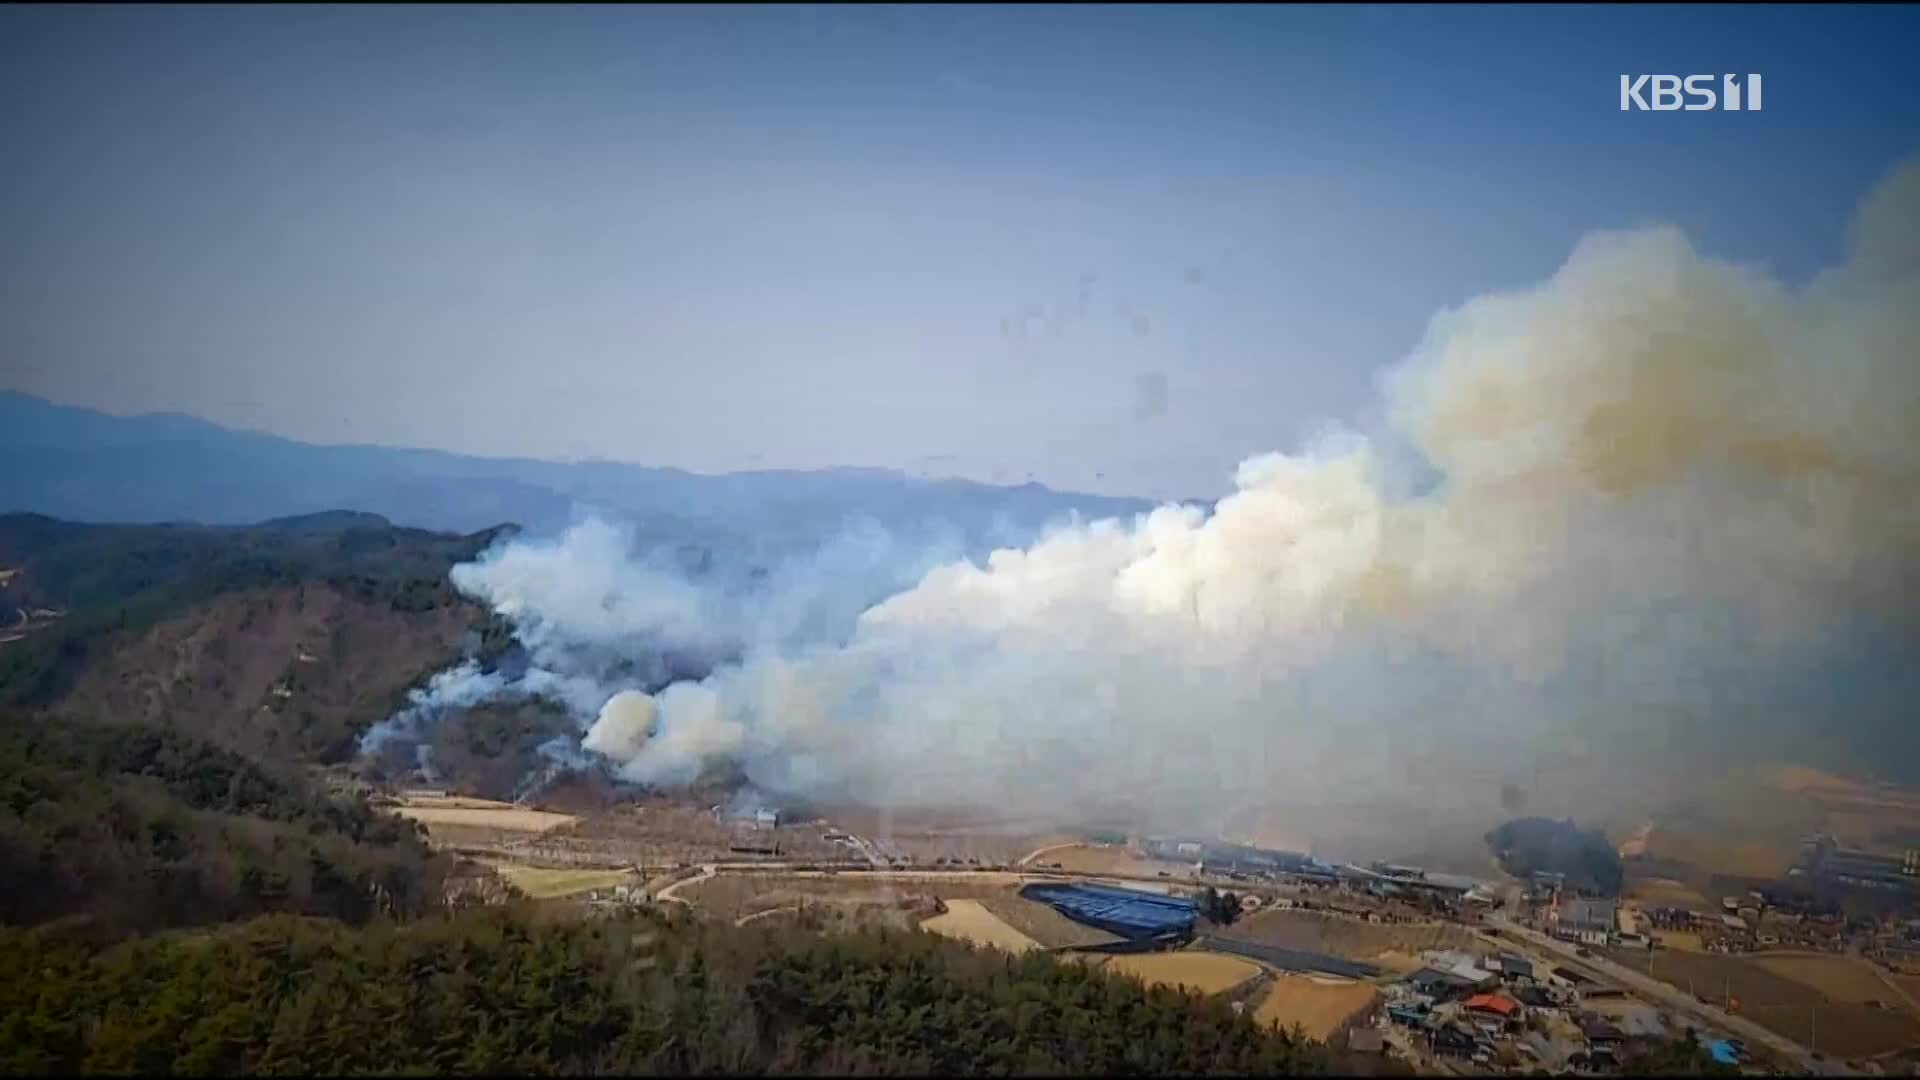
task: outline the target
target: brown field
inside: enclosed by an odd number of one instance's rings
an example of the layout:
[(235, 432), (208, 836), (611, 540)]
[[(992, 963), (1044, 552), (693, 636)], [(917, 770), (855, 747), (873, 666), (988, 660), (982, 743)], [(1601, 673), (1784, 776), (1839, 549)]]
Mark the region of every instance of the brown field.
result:
[(876, 904), (899, 907), (931, 906), (934, 896), (946, 900), (1007, 896), (1006, 885), (950, 879), (922, 880), (855, 873), (840, 874), (721, 873), (675, 892), (699, 910), (730, 920), (770, 909), (797, 904)]
[(1228, 955), (1190, 950), (1168, 952), (1119, 955), (1112, 956), (1103, 967), (1106, 972), (1138, 977), (1150, 986), (1178, 986), (1203, 994), (1213, 994), (1232, 989), (1259, 975), (1262, 969), (1251, 961)]
[[(1877, 1009), (1863, 1004), (1833, 1000), (1811, 986), (1779, 975), (1751, 959), (1715, 954), (1661, 950), (1651, 954), (1652, 976), (1714, 1003), (1723, 1005), (1729, 992), (1738, 1004), (1737, 1013), (1803, 1045), (1817, 1034), (1817, 1050), (1846, 1059), (1878, 1055), (1920, 1045), (1920, 1020), (1907, 1012)], [(1639, 951), (1609, 950), (1613, 959), (1642, 972), (1648, 971), (1648, 954)]]
[(1765, 777), (1776, 789), (1814, 801), (1826, 815), (1825, 828), (1841, 837), (1848, 844), (1869, 847), (1899, 842), (1899, 837), (1920, 831), (1920, 791), (1891, 784), (1862, 782), (1808, 768), (1790, 766), (1768, 770)]
[(513, 803), (470, 796), (452, 795), (403, 795), (397, 801), (399, 806), (416, 809), (475, 809), (510, 810), (523, 808)]
[(1370, 1008), (1380, 999), (1379, 991), (1369, 984), (1296, 975), (1278, 976), (1254, 1012), (1257, 1022), (1289, 1030), (1298, 1025), (1309, 1038), (1325, 1042), (1357, 1014)]
[(1671, 907), (1700, 912), (1714, 912), (1718, 910), (1716, 905), (1700, 892), (1682, 882), (1667, 878), (1630, 879), (1627, 894), (1629, 898), (1640, 902), (1643, 907)]
[(1045, 948), (1052, 949), (1098, 945), (1120, 940), (1117, 936), (1073, 921), (1046, 904), (1024, 899), (1010, 889), (995, 895), (985, 895), (977, 898), (979, 903), (1001, 920)]
[(1906, 993), (1910, 1006), (1920, 1010), (1920, 975), (1902, 975), (1889, 976), (1894, 985)]
[(1036, 849), (1065, 841), (1071, 838), (1039, 829), (1031, 822), (994, 820), (989, 814), (957, 810), (883, 813), (868, 808), (838, 807), (825, 810), (823, 817), (833, 825), (874, 842), (885, 851), (911, 858), (916, 866), (931, 866), (940, 861), (1009, 866)]
[(1852, 957), (1810, 953), (1780, 953), (1752, 956), (1752, 961), (1769, 971), (1813, 988), (1832, 1000), (1840, 1002), (1897, 1001), (1888, 984), (1870, 964)]
[(1769, 779), (1779, 789), (1795, 794), (1809, 796), (1829, 804), (1854, 807), (1864, 810), (1883, 809), (1920, 814), (1920, 792), (1891, 784), (1862, 782), (1804, 767), (1786, 766), (1769, 771)]
[(1368, 962), (1395, 974), (1400, 975), (1409, 974), (1425, 966), (1425, 962), (1418, 954), (1390, 949), (1368, 958)]
[(526, 833), (544, 833), (573, 823), (579, 819), (568, 815), (512, 807), (508, 804), (501, 804), (502, 808), (419, 806), (408, 804), (396, 808), (396, 813), (426, 826), (430, 834), (448, 827)]
[(1319, 912), (1274, 909), (1244, 918), (1223, 932), (1221, 936), (1285, 948), (1313, 951), (1349, 960), (1377, 963), (1384, 967), (1419, 966), (1416, 956), (1429, 949), (1460, 949), (1485, 953), (1486, 947), (1471, 931), (1457, 925), (1435, 923), (1383, 924), (1368, 923), (1358, 919)]
[(638, 877), (629, 870), (597, 870), (551, 869), (500, 862), (488, 862), (499, 874), (523, 894), (535, 899), (553, 899), (620, 885), (637, 883)]
[(822, 839), (823, 827), (815, 825), (787, 825), (758, 829), (719, 820), (707, 808), (685, 800), (653, 799), (644, 802), (624, 804), (586, 817), (570, 834), (578, 844), (608, 857), (652, 866), (723, 860), (771, 859), (775, 856), (731, 851), (734, 846), (778, 848), (780, 860), (834, 863), (856, 859), (850, 851)]
[(1853, 794), (1859, 789), (1853, 781), (1812, 767), (1793, 765), (1781, 765), (1762, 770), (1762, 774), (1775, 786), (1784, 791), (1795, 794)]
[(1724, 838), (1702, 836), (1658, 827), (1647, 840), (1646, 851), (1649, 858), (1683, 863), (1705, 872), (1743, 878), (1773, 878), (1782, 876), (1798, 855), (1798, 845), (1790, 840), (1775, 842), (1734, 842)]
[(1141, 858), (1123, 847), (1105, 847), (1077, 845), (1051, 851), (1042, 856), (1030, 867), (1035, 869), (1057, 863), (1062, 870), (1088, 874), (1114, 874), (1156, 878), (1163, 872), (1171, 879), (1186, 879), (1192, 875), (1191, 864)]
[(1704, 950), (1704, 943), (1700, 934), (1692, 931), (1651, 930), (1651, 934), (1663, 947), (1691, 952), (1700, 952)]
[(1041, 948), (1035, 941), (1000, 919), (978, 901), (967, 899), (955, 899), (946, 902), (948, 911), (921, 923), (922, 928), (938, 935), (1018, 954)]

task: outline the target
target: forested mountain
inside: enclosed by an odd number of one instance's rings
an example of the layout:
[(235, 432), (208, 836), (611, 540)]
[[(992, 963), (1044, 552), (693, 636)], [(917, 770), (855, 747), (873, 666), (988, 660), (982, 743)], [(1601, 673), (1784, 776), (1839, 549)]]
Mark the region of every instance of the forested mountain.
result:
[(174, 414), (121, 417), (56, 404), (16, 392), (0, 392), (0, 451), (10, 463), (0, 478), (0, 512), (27, 511), (80, 521), (246, 523), (277, 517), (343, 509), (373, 513), (411, 526), (469, 532), (510, 520), (541, 534), (566, 525), (578, 510), (597, 509), (634, 524), (644, 542), (712, 547), (809, 545), (838, 532), (850, 518), (870, 519), (900, 531), (947, 526), (979, 538), (1021, 536), (1071, 511), (1088, 516), (1127, 515), (1151, 507), (1143, 500), (1058, 492), (1034, 483), (1013, 487), (921, 478), (886, 469), (777, 470), (710, 475), (608, 462), (573, 463), (476, 458), (435, 451), (367, 446), (323, 446), (241, 431)]
[(272, 522), (252, 527), (82, 525), (33, 515), (0, 516), (0, 668), (0, 704), (80, 722), (141, 722), (173, 728), (267, 760), (285, 763), (343, 761), (364, 729), (390, 713), (407, 689), (489, 635), (503, 634), (482, 608), (456, 594), (447, 580), (450, 567), (483, 551), (500, 529), (456, 536), (395, 527), (378, 518), (346, 514)]
[(450, 567), (481, 552), (499, 530), (456, 536), (399, 528), (367, 514), (327, 514), (246, 527), (81, 525), (28, 514), (0, 517), (0, 817), (0, 918), (21, 925), (81, 915), (104, 936), (284, 911), (362, 921), (376, 914), (419, 914), (439, 902), (439, 868), (412, 826), (372, 810), (317, 770), (350, 757), (362, 730), (388, 715), (409, 688), (459, 655), (503, 634), (483, 609), (458, 596), (446, 582)]

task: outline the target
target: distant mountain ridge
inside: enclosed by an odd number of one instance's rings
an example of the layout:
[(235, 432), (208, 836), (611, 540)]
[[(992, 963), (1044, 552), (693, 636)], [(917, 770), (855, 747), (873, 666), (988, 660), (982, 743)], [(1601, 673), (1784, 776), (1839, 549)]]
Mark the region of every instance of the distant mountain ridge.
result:
[(1060, 492), (1033, 483), (1006, 488), (956, 479), (929, 480), (887, 469), (847, 468), (707, 474), (609, 462), (563, 463), (524, 459), (470, 457), (441, 451), (359, 445), (325, 446), (227, 427), (171, 412), (121, 417), (12, 392), (0, 392), (0, 449), (9, 463), (0, 476), (0, 512), (28, 512), (90, 522), (244, 524), (335, 511), (375, 514), (405, 526), (466, 533), (511, 521), (536, 534), (561, 529), (583, 510), (598, 509), (635, 525), (643, 541), (714, 544), (751, 535), (758, 544), (808, 541), (836, 531), (851, 518), (869, 518), (894, 529), (947, 524), (973, 535), (1004, 533), (1010, 542), (1072, 512), (1085, 517), (1127, 516), (1153, 508), (1150, 500)]

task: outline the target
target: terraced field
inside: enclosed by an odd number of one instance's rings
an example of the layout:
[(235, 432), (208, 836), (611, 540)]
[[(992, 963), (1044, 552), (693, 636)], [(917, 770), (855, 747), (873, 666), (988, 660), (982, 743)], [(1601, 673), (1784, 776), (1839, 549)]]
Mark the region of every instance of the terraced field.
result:
[(455, 796), (407, 798), (393, 809), (400, 816), (419, 822), (427, 828), (430, 835), (493, 831), (498, 832), (532, 834), (544, 833), (577, 822), (577, 818), (571, 815), (528, 809), (504, 802)]
[(488, 862), (502, 877), (522, 893), (534, 899), (550, 899), (570, 896), (625, 884), (637, 884), (638, 877), (630, 870), (549, 869), (502, 862)]
[(1311, 1038), (1325, 1042), (1357, 1014), (1371, 1008), (1381, 997), (1379, 991), (1365, 983), (1301, 975), (1285, 975), (1277, 977), (1254, 1013), (1257, 1021), (1289, 1031), (1297, 1025)]
[(1773, 973), (1811, 987), (1832, 1000), (1842, 1002), (1899, 1001), (1899, 997), (1877, 971), (1866, 962), (1850, 957), (1808, 953), (1777, 953), (1751, 957), (1753, 962)]
[(922, 928), (938, 935), (1018, 954), (1041, 948), (1036, 942), (998, 917), (978, 900), (954, 899), (945, 902), (948, 910), (921, 923)]
[(1222, 954), (1192, 950), (1168, 952), (1118, 955), (1110, 957), (1103, 967), (1109, 973), (1135, 976), (1151, 986), (1176, 986), (1204, 994), (1220, 993), (1241, 985), (1261, 973), (1260, 967), (1248, 960)]
[(1920, 1021), (1904, 1009), (1881, 1009), (1854, 1001), (1836, 999), (1806, 983), (1780, 975), (1753, 959), (1715, 954), (1660, 950), (1650, 955), (1640, 951), (1607, 950), (1616, 962), (1627, 964), (1652, 976), (1718, 1005), (1731, 996), (1740, 1015), (1799, 1043), (1816, 1045), (1821, 1052), (1841, 1058), (1862, 1058), (1920, 1046)]
[(1404, 960), (1431, 949), (1462, 949), (1485, 952), (1485, 946), (1469, 930), (1455, 925), (1434, 923), (1374, 924), (1354, 918), (1310, 911), (1272, 909), (1249, 916), (1220, 932), (1218, 936), (1286, 949), (1327, 954), (1334, 957), (1392, 968), (1405, 967)]

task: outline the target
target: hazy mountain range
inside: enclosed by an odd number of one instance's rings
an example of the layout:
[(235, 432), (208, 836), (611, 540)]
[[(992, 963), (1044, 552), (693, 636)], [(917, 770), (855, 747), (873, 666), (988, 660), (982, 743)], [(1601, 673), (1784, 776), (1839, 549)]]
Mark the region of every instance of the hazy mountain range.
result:
[(573, 463), (465, 456), (441, 451), (373, 446), (326, 446), (229, 428), (178, 413), (118, 416), (0, 391), (0, 446), (8, 465), (0, 476), (0, 512), (33, 512), (76, 521), (238, 524), (331, 510), (362, 510), (404, 525), (466, 533), (510, 521), (538, 534), (563, 527), (580, 513), (594, 509), (635, 525), (641, 538), (676, 543), (713, 543), (749, 534), (759, 543), (815, 540), (862, 516), (898, 530), (945, 524), (978, 538), (1003, 533), (1010, 541), (1072, 511), (1091, 517), (1129, 514), (1151, 507), (1147, 500), (1058, 492), (1038, 484), (1002, 487), (954, 479), (931, 480), (892, 470), (864, 468), (708, 474), (599, 461)]

